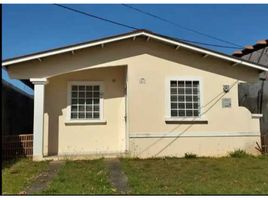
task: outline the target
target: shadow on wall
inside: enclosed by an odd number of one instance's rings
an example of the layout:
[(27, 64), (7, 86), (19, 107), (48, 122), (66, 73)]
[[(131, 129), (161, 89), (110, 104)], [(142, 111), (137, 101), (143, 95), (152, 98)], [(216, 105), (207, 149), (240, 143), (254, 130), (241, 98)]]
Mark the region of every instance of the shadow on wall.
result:
[[(46, 140), (47, 138), (47, 150), (48, 156), (58, 155), (58, 140), (59, 136), (58, 134), (59, 128), (58, 123), (59, 125), (59, 118), (62, 114), (61, 110), (57, 105), (58, 98), (57, 95), (54, 95), (55, 101), (54, 103), (51, 103), (47, 101), (47, 95), (51, 95), (47, 92), (47, 88), (46, 87), (45, 98), (45, 103), (44, 112), (47, 117), (48, 121), (48, 125), (47, 129), (48, 133)], [(53, 110), (53, 112), (49, 112), (49, 110)], [(45, 127), (44, 131), (46, 129)]]
[(55, 109), (56, 112), (50, 113), (48, 115), (48, 120), (49, 118), (48, 125), (48, 154), (49, 156), (56, 155), (58, 154), (58, 150), (59, 130), (59, 117), (62, 116), (62, 112), (59, 111), (61, 110)]
[[(91, 69), (75, 72), (65, 74), (54, 77), (49, 79), (49, 83), (46, 85), (45, 100), (45, 112), (48, 117), (48, 155), (50, 156), (58, 154), (59, 148), (59, 132), (65, 121), (65, 117), (64, 113), (66, 112), (67, 104), (67, 85), (68, 81), (105, 81), (104, 86), (104, 93), (103, 97), (105, 103), (105, 99), (111, 99), (115, 98), (124, 97), (125, 76), (126, 72), (126, 66), (118, 66), (116, 67), (108, 67), (95, 69)], [(72, 126), (88, 126), (88, 124), (79, 124), (77, 125), (70, 125)], [(77, 131), (79, 131), (79, 127), (78, 127)]]

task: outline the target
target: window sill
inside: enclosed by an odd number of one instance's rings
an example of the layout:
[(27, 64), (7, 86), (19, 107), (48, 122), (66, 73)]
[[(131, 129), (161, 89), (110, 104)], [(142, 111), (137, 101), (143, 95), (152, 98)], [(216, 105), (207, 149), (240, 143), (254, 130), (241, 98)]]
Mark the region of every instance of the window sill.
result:
[(108, 122), (105, 120), (68, 120), (70, 121), (65, 121), (66, 126), (67, 125), (78, 124), (105, 124)]
[(263, 116), (263, 114), (253, 114), (250, 116), (254, 119), (262, 118)]
[(208, 120), (205, 118), (165, 118), (165, 122), (168, 123), (173, 124), (171, 123), (187, 124), (208, 124)]

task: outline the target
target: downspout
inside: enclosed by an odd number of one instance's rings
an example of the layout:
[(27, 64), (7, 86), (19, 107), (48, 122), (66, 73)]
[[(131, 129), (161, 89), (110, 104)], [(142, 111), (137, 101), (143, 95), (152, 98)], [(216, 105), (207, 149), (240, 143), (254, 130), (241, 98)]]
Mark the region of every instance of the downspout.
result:
[(128, 89), (129, 91), (128, 82), (128, 65), (126, 66), (125, 81), (125, 114), (124, 118), (125, 122), (125, 148), (124, 150), (125, 154), (129, 153), (129, 114), (128, 110), (129, 104), (129, 100), (128, 96), (129, 92)]
[[(259, 111), (260, 114), (264, 115), (263, 110), (264, 93), (264, 85), (265, 81), (267, 78), (268, 73), (264, 72), (262, 72), (259, 76), (259, 78), (262, 82), (261, 86), (260, 95)], [(262, 152), (265, 152), (264, 142), (264, 138), (263, 137), (265, 133), (263, 133), (263, 129), (264, 128), (260, 127), (261, 133), (261, 142)], [(264, 123), (261, 123), (262, 118), (260, 118), (260, 123), (261, 125)]]

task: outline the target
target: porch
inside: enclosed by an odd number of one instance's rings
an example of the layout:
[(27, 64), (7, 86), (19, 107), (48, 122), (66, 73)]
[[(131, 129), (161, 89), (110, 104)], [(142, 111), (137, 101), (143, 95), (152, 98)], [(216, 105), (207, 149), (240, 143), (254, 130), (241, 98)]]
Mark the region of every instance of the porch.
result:
[(89, 158), (117, 156), (124, 154), (127, 150), (126, 121), (125, 122), (126, 110), (126, 66), (117, 66), (115, 67), (108, 67), (89, 69), (72, 72), (44, 79), (31, 79), (34, 85), (34, 129), (33, 158), (34, 160), (75, 158), (84, 157)]

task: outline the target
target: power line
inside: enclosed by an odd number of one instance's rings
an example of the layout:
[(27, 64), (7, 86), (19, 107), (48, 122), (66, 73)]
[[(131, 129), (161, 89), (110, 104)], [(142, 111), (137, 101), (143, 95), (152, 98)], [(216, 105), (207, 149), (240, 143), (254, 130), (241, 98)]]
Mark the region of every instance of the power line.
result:
[[(128, 25), (124, 24), (114, 21), (104, 18), (94, 15), (88, 13), (75, 9), (65, 6), (64, 6), (60, 4), (54, 4), (54, 5), (71, 11), (91, 17), (107, 22), (117, 25), (125, 27), (136, 30), (138, 30), (138, 28)], [(208, 46), (210, 46), (222, 48), (237, 49), (237, 47), (226, 46), (214, 44), (200, 42), (196, 41), (181, 39), (175, 39), (178, 40), (183, 41), (185, 42), (198, 44)]]
[(131, 26), (121, 23), (114, 21), (104, 18), (91, 14), (75, 9), (65, 6), (64, 6), (60, 4), (53, 4), (56, 6), (72, 11), (78, 13), (94, 18), (104, 21), (115, 24), (120, 26), (124, 26), (123, 27), (135, 30), (138, 30), (138, 28)]
[(211, 46), (223, 48), (235, 49), (239, 49), (237, 47), (229, 46), (220, 45), (208, 43), (199, 42), (190, 40), (180, 39), (174, 38), (177, 40), (189, 43), (199, 44), (202, 45)]
[(244, 48), (241, 45), (225, 40), (222, 39), (205, 33), (203, 33), (199, 31), (189, 28), (186, 27), (179, 24), (173, 22), (169, 20), (162, 17), (160, 17), (156, 15), (140, 9), (134, 7), (126, 4), (120, 4), (125, 7), (136, 11), (152, 17), (165, 22), (177, 27), (178, 28), (186, 30), (197, 34), (205, 36), (212, 39), (220, 41), (226, 43), (231, 44), (240, 48)]
[[(53, 5), (72, 11), (87, 16), (101, 20), (107, 22), (117, 25), (125, 27), (130, 29), (139, 30), (139, 28), (118, 22), (104, 18), (91, 14), (75, 9), (65, 6), (64, 6), (60, 4), (53, 4)], [(198, 44), (208, 46), (218, 47), (221, 48), (238, 49), (237, 47), (227, 46), (220, 45), (207, 43), (200, 42), (196, 41), (181, 39), (175, 39), (178, 40), (190, 43)], [(132, 6), (124, 5), (126, 4), (121, 4), (127, 7), (131, 7)], [(149, 14), (153, 16), (155, 15), (151, 14)], [(137, 9), (135, 8), (133, 7), (133, 9)], [(138, 8), (137, 10), (139, 10)], [(258, 53), (257, 51), (256, 53)]]
[[(193, 29), (189, 28), (186, 27), (175, 23), (171, 21), (153, 14), (148, 12), (134, 7), (126, 4), (121, 4), (121, 5), (126, 7), (132, 9), (149, 16), (153, 17), (170, 24), (182, 29), (193, 32), (197, 34), (205, 36), (209, 38), (210, 38), (223, 42), (231, 44), (236, 46), (237, 47), (225, 46), (221, 45), (204, 43), (195, 41), (179, 39), (182, 41), (199, 44), (204, 45), (217, 47), (224, 48), (235, 49), (237, 50), (242, 49), (240, 50), (244, 49), (244, 47), (238, 44), (225, 40), (216, 37), (208, 34), (197, 31)], [(253, 53), (260, 54), (262, 53), (256, 51)]]

